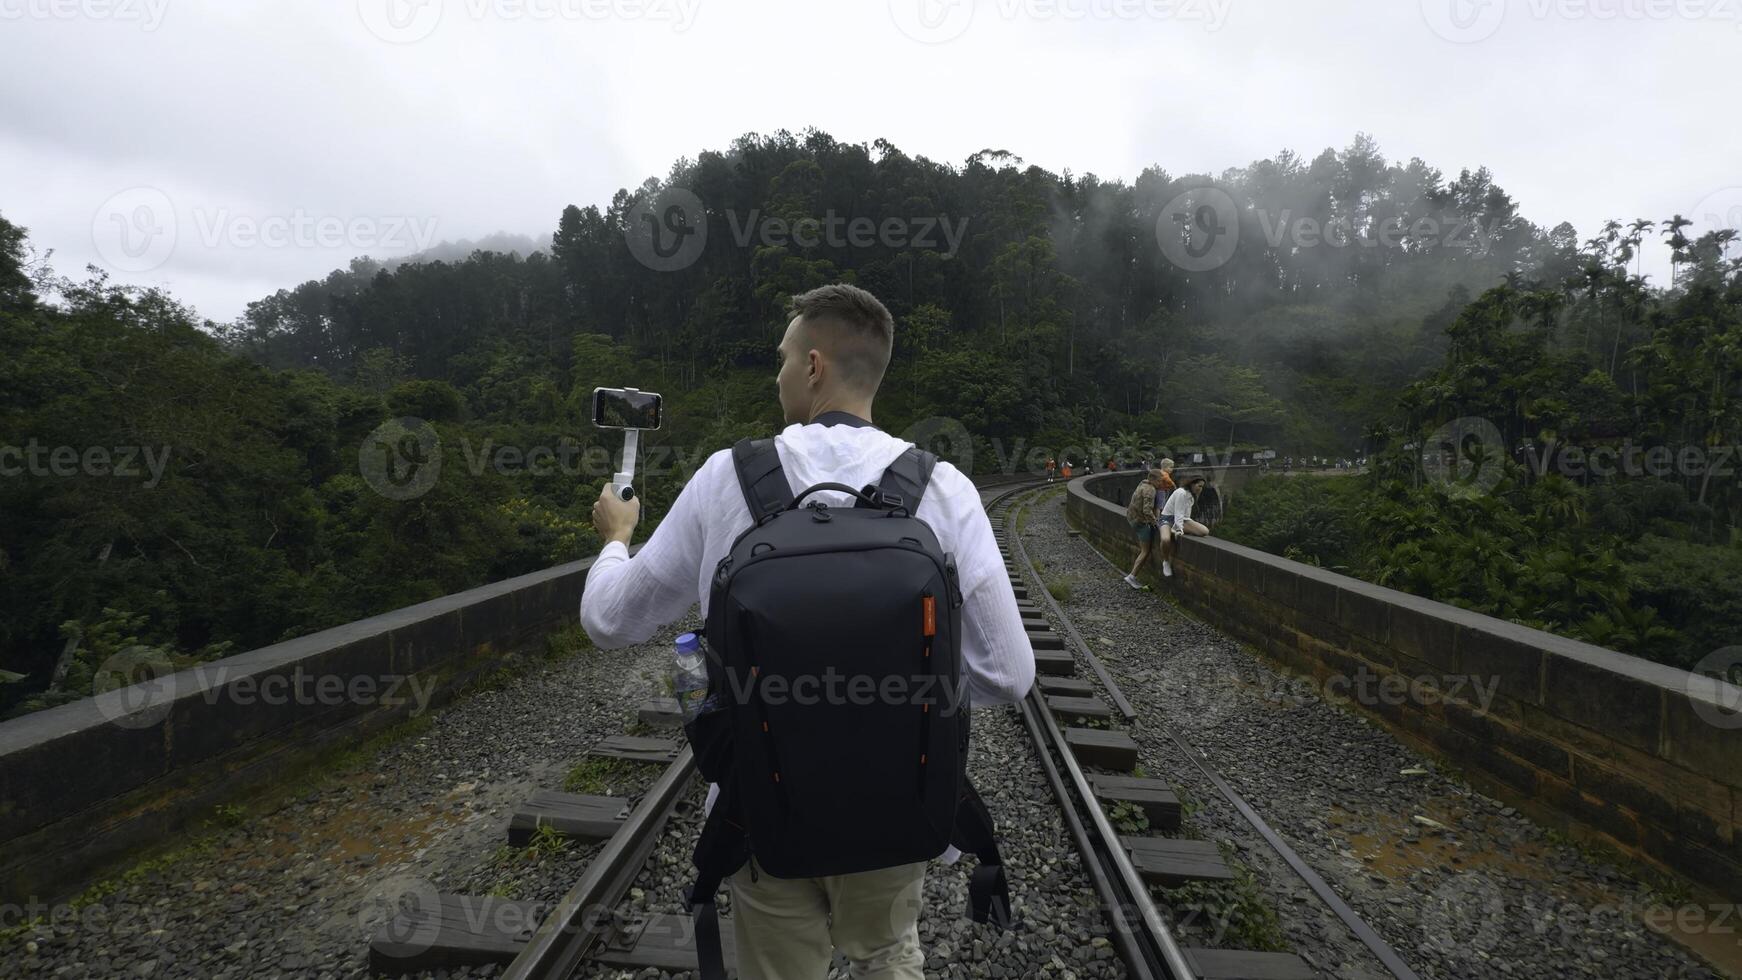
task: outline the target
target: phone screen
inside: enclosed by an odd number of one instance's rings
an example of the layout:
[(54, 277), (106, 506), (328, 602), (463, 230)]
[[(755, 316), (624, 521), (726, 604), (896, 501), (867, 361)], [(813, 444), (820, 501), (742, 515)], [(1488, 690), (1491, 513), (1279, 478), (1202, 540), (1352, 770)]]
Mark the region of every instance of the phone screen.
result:
[(594, 390), (593, 409), (594, 424), (598, 427), (613, 429), (659, 429), (661, 424), (662, 397), (657, 393), (616, 389), (599, 388)]

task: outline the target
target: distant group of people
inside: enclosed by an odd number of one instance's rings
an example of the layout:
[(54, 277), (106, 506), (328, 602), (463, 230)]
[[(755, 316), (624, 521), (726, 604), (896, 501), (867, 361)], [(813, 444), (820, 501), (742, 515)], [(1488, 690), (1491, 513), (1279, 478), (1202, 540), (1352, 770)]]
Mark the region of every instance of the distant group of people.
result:
[[(1207, 481), (1204, 476), (1195, 474), (1185, 478), (1182, 485), (1176, 485), (1173, 477), (1174, 461), (1165, 457), (1134, 490), (1127, 508), (1127, 517), (1139, 542), (1139, 553), (1124, 581), (1134, 589), (1142, 589), (1136, 573), (1150, 560), (1155, 542), (1160, 541), (1163, 576), (1172, 577), (1171, 561), (1179, 535), (1208, 536), (1209, 528), (1192, 518), (1193, 508)], [(1158, 509), (1157, 499), (1164, 501)]]
[[(1075, 464), (1067, 457), (1061, 465), (1056, 459), (1048, 457), (1045, 464), (1045, 477), (1049, 482), (1059, 478), (1071, 479), (1074, 472), (1088, 472), (1091, 468), (1089, 461), (1085, 461), (1080, 464)], [(1122, 468), (1118, 457), (1108, 457), (1104, 463), (1105, 472), (1115, 472)], [(1148, 469), (1147, 461), (1143, 462), (1142, 468)]]

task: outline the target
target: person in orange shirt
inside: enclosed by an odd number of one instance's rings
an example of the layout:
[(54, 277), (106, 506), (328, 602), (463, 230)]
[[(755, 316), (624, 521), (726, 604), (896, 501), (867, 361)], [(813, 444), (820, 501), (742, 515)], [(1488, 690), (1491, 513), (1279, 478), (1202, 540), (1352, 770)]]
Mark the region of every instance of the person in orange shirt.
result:
[(1071, 479), (1072, 473), (1071, 463), (1068, 458), (1063, 462), (1062, 473), (1062, 478), (1067, 480)]
[(1156, 467), (1161, 473), (1161, 482), (1157, 485), (1157, 489), (1163, 500), (1176, 489), (1175, 482), (1172, 477), (1175, 466), (1174, 460), (1170, 458), (1163, 458)]

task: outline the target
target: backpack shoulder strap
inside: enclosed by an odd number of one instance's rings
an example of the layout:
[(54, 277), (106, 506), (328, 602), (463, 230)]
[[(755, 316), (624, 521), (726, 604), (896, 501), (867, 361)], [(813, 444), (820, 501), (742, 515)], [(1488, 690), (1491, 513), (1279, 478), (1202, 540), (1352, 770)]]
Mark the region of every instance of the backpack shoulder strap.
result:
[(699, 980), (727, 980), (716, 903), (716, 894), (722, 883), (749, 860), (748, 840), (737, 811), (734, 789), (729, 784), (721, 786), (721, 792), (705, 821), (692, 858), (698, 875), (685, 895), (694, 923)]
[(773, 438), (761, 439), (744, 439), (735, 444), (732, 451), (734, 464), (745, 501), (754, 522), (759, 523), (767, 516), (785, 509), (792, 503), (793, 496), (778, 455)]
[(979, 794), (964, 774), (958, 801), (952, 844), (963, 852), (975, 854), (980, 862), (970, 876), (969, 895), (970, 915), (974, 922), (988, 923), (1001, 930), (1009, 930), (1013, 925), (1007, 879), (998, 847), (991, 815)]
[(871, 495), (884, 507), (903, 507), (911, 517), (916, 514), (938, 459), (934, 454), (910, 445), (885, 471)]

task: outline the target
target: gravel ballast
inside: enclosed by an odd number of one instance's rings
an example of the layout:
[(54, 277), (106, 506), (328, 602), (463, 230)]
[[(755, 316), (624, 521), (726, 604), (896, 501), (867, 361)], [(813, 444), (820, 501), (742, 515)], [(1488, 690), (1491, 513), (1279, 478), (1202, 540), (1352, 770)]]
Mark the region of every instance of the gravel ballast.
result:
[[(1029, 583), (1063, 575), (1072, 589), (1064, 609), (1141, 713), (1127, 730), (1139, 741), (1145, 774), (1167, 779), (1183, 794), (1190, 834), (1226, 843), (1235, 864), (1250, 870), (1259, 900), (1275, 914), (1283, 944), (1328, 977), (1382, 976), (1379, 964), (1241, 818), (1167, 736), (1164, 722), (1192, 744), (1424, 978), (1493, 977), (1705, 978), (1712, 969), (1629, 913), (1660, 901), (1625, 873), (1587, 856), (1404, 748), (1382, 730), (1275, 673), (1238, 644), (1178, 611), (1163, 595), (1132, 591), (1087, 543), (1067, 536), (1057, 492), (1030, 507), (1020, 535), (1028, 556), (1045, 566)], [(113, 890), (5, 944), (6, 975), (57, 977), (365, 977), (369, 937), (384, 905), (406, 891), (499, 895), (549, 906), (571, 887), (598, 846), (510, 852), (503, 832), (512, 807), (536, 788), (555, 789), (590, 745), (628, 729), (669, 663), (672, 637), (692, 620), (627, 651), (586, 651), (552, 663), (530, 658), (498, 687), (469, 694), (396, 741), (269, 807), (221, 815), (202, 845), (115, 880)], [(976, 711), (971, 771), (998, 824), (1020, 930), (1003, 934), (966, 918), (966, 883), (972, 860), (928, 868), (921, 928), (928, 977), (1123, 977), (1124, 970), (1019, 716), (1001, 706)], [(679, 911), (703, 795), (693, 784), (620, 912)], [(1194, 921), (1180, 931), (1190, 945), (1221, 945), (1222, 923)], [(590, 968), (584, 977), (660, 976)], [(490, 976), (498, 970), (483, 968), (443, 976)]]
[[(1, 955), (6, 976), (84, 978), (348, 978), (368, 976), (368, 941), (386, 908), (404, 893), (490, 894), (551, 906), (573, 885), (598, 845), (578, 845), (540, 852), (507, 851), (505, 830), (512, 808), (535, 789), (561, 789), (564, 777), (589, 746), (630, 726), (669, 659), (675, 628), (634, 649), (607, 652), (589, 649), (550, 663), (532, 656), (498, 687), (468, 694), (340, 775), (313, 778), (310, 788), (259, 812), (230, 814), (231, 827), (208, 834), (196, 847), (117, 878), (118, 888), (77, 910), (61, 905), (46, 925), (9, 943)], [(491, 968), (446, 975), (492, 975)]]
[(1168, 726), (1192, 747), (1424, 978), (1496, 977), (1709, 978), (1718, 974), (1675, 941), (1647, 927), (1638, 913), (1666, 904), (1630, 875), (1567, 844), (1402, 744), (1376, 724), (1319, 696), (1312, 686), (1274, 670), (1250, 650), (1181, 611), (1161, 592), (1134, 591), (1084, 538), (1068, 536), (1061, 496), (1056, 490), (1032, 502), (1020, 533), (1027, 557), (1070, 583), (1064, 610), (1141, 715), (1132, 728), (1147, 774), (1169, 780), (1193, 806), (1189, 819), (1207, 838), (1229, 841), (1239, 861), (1251, 868), (1291, 948), (1327, 976), (1383, 976), (1380, 966), (1224, 798), (1167, 734)]

